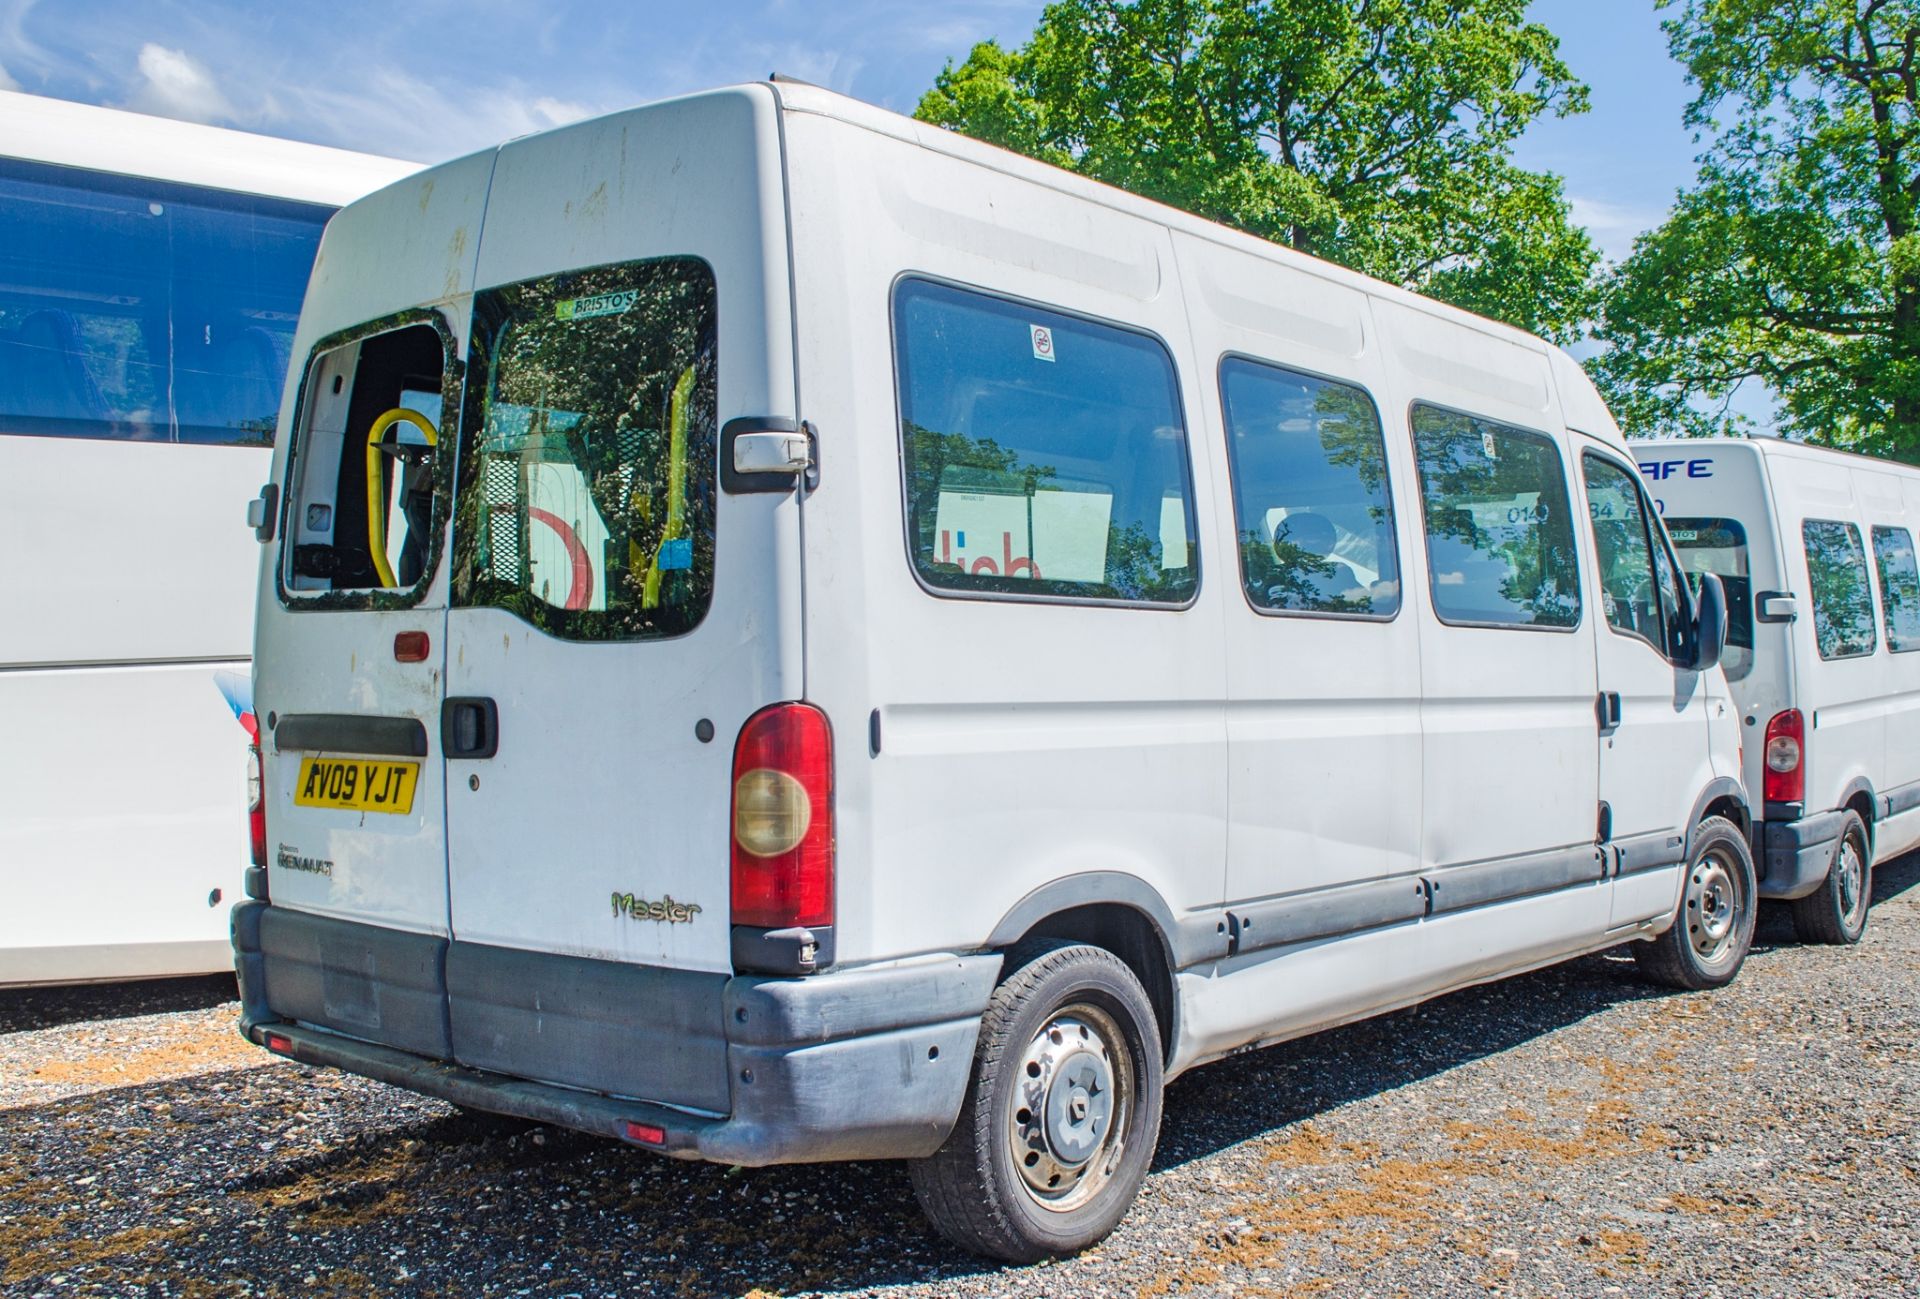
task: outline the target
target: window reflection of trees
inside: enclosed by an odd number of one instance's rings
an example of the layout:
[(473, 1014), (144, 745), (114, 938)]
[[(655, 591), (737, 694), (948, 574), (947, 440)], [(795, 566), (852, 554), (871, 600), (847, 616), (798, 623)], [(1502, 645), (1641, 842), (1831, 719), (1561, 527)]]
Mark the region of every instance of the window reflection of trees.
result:
[[(455, 602), (501, 608), (546, 631), (573, 639), (625, 640), (682, 634), (698, 623), (712, 599), (717, 452), (714, 282), (706, 265), (687, 258), (638, 266), (609, 267), (495, 291), (478, 302), (456, 532)], [(608, 538), (601, 554), (588, 557), (598, 581), (605, 583), (605, 610), (571, 609), (533, 589), (531, 473), (540, 464), (577, 470)], [(682, 428), (681, 507), (675, 520), (672, 444), (676, 420)], [(607, 297), (598, 314), (569, 315), (569, 304)]]
[[(1412, 419), (1431, 554), (1433, 539), (1446, 539), (1505, 570), (1492, 592), (1506, 609), (1470, 604), (1453, 596), (1469, 588), (1441, 584), (1435, 573), (1434, 596), (1438, 611), (1459, 621), (1495, 621), (1542, 627), (1573, 627), (1580, 617), (1577, 563), (1564, 474), (1553, 443), (1538, 434), (1435, 407), (1415, 406)], [(1507, 503), (1506, 536), (1491, 539), (1475, 520), (1470, 505)]]
[(1858, 532), (1852, 525), (1833, 521), (1808, 520), (1803, 525), (1803, 538), (1808, 559), (1817, 647), (1822, 658), (1844, 658), (1871, 654), (1877, 645), (1872, 602), (1862, 545)]
[(1875, 527), (1872, 532), (1879, 569), (1887, 639), (1891, 652), (1903, 652), (1920, 649), (1920, 575), (1910, 534), (1904, 529)]
[[(1237, 479), (1242, 484), (1236, 498), (1243, 581), (1250, 602), (1262, 608), (1301, 612), (1390, 616), (1398, 607), (1398, 577), (1381, 424), (1372, 399), (1361, 389), (1235, 358), (1223, 365), (1223, 392)], [(1325, 508), (1349, 509), (1361, 505), (1373, 536), (1376, 580), (1365, 585), (1336, 550), (1325, 553), (1290, 537), (1285, 518), (1270, 532), (1266, 520), (1270, 509), (1287, 509), (1287, 518)], [(1345, 470), (1350, 477), (1342, 499), (1288, 499), (1279, 478), (1313, 478), (1319, 466), (1308, 465), (1308, 433), (1325, 468)], [(1309, 426), (1296, 432), (1285, 427), (1297, 420)]]

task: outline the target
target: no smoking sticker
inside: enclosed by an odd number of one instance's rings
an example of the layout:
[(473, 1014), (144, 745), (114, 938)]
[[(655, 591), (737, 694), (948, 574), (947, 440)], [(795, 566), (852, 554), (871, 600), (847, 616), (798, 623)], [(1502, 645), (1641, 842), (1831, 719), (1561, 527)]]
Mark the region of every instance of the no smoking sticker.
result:
[(1036, 324), (1030, 324), (1032, 352), (1035, 359), (1048, 362), (1055, 362), (1054, 341), (1050, 328)]

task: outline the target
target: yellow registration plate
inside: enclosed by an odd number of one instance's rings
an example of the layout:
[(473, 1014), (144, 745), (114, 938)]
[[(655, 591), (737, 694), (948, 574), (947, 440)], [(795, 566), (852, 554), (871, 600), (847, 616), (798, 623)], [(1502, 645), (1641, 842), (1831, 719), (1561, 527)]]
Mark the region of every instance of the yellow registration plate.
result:
[(293, 801), (302, 806), (403, 814), (410, 812), (420, 767), (417, 762), (341, 758), (305, 757), (301, 762)]

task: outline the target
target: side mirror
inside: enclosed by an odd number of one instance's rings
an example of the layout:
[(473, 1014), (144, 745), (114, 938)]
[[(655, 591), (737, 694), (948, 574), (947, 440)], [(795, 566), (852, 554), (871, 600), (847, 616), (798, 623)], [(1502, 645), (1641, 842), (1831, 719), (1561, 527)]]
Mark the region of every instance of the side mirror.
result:
[(1685, 666), (1695, 671), (1705, 671), (1719, 662), (1725, 647), (1728, 618), (1727, 603), (1724, 589), (1719, 576), (1710, 573), (1701, 575), (1695, 601), (1694, 626), (1691, 640), (1692, 658)]

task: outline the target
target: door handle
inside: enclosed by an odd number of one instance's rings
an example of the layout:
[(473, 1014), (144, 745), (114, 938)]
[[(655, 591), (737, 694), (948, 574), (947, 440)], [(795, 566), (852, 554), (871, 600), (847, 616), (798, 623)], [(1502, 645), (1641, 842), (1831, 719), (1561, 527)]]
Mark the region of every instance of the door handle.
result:
[(444, 757), (451, 759), (486, 759), (497, 754), (499, 733), (497, 705), (493, 699), (485, 697), (449, 697), (442, 703), (441, 736)]
[(1623, 711), (1622, 697), (1619, 692), (1603, 691), (1597, 696), (1597, 714), (1599, 729), (1604, 732), (1616, 729), (1621, 725)]

